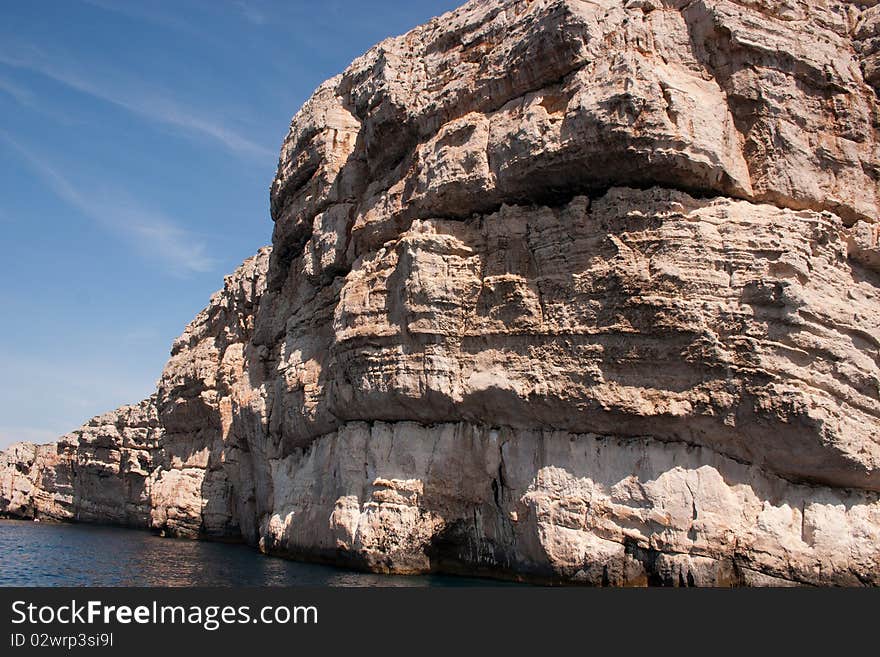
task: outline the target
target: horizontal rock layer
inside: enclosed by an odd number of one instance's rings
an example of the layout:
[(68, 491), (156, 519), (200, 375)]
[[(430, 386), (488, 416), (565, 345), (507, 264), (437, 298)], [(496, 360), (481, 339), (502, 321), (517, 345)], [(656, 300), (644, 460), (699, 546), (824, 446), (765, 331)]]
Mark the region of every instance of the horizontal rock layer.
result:
[(880, 266), (876, 4), (827, 1), (476, 1), (371, 50), (319, 89), (292, 120), (272, 188), (273, 246), (243, 264), (176, 342), (153, 398), (98, 418), (51, 446), (17, 445), (0, 457), (0, 511), (16, 515), (112, 522), (190, 536), (241, 538), (270, 552), (390, 572), (446, 571), (589, 584), (877, 584), (880, 577)]
[(481, 427), (468, 424), (349, 423), (303, 450), (271, 464), (276, 485), (272, 501), (274, 511), (263, 530), (262, 548), (283, 554), (317, 556), (382, 572), (420, 572), (443, 566), (453, 571), (605, 585), (703, 585), (816, 583), (879, 584), (877, 544), (880, 539), (880, 502), (877, 495), (794, 484), (706, 449), (648, 439)]

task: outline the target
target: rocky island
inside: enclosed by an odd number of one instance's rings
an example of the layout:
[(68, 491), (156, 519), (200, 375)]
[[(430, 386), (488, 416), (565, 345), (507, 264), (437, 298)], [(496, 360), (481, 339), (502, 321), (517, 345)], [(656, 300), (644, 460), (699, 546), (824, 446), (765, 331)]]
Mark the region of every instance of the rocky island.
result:
[(242, 264), (176, 341), (153, 397), (99, 416), (51, 445), (16, 444), (0, 456), (0, 512), (8, 516), (117, 524), (190, 537), (243, 540), (268, 553), (390, 573), (452, 572), (536, 581), (604, 585), (879, 585), (880, 569), (880, 5), (874, 0), (475, 0), (404, 35), (380, 43), (316, 91), (293, 118), (271, 188), (272, 244)]

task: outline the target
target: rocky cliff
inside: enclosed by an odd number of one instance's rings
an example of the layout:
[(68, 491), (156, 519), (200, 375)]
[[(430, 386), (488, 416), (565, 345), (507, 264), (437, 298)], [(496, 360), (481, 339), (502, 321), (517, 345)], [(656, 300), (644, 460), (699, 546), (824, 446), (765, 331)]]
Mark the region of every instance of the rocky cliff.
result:
[(154, 397), (98, 418), (51, 446), (17, 445), (0, 457), (0, 509), (8, 514), (122, 523), (186, 536), (239, 537), (268, 552), (389, 572), (443, 571), (594, 584), (880, 584), (880, 108), (880, 4), (831, 0), (514, 0), (474, 2), (375, 47), (317, 90), (290, 123), (272, 188), (273, 246), (244, 263), (176, 342)]

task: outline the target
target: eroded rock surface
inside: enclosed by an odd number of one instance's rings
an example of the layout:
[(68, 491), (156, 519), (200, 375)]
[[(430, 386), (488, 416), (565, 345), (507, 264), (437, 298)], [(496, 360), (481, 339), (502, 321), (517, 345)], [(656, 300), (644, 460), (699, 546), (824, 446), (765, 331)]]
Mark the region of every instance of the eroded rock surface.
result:
[(272, 188), (273, 245), (242, 265), (175, 344), (154, 398), (97, 419), (51, 446), (17, 445), (0, 457), (0, 509), (9, 514), (114, 522), (190, 536), (240, 537), (266, 551), (390, 572), (450, 571), (590, 584), (880, 584), (880, 293), (877, 4), (833, 1), (525, 0), (468, 4), (403, 36), (386, 40), (320, 87), (293, 119)]

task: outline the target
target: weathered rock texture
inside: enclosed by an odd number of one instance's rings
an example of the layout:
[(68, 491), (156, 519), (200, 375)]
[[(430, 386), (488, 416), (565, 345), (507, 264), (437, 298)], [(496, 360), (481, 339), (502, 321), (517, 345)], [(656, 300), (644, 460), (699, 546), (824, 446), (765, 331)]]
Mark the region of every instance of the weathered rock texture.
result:
[(0, 508), (10, 514), (118, 522), (187, 536), (240, 537), (270, 552), (391, 572), (446, 571), (597, 584), (880, 584), (880, 139), (880, 4), (825, 0), (632, 0), (472, 2), (403, 36), (381, 43), (321, 87), (293, 119), (272, 188), (273, 246), (245, 263), (176, 342), (154, 398), (96, 419), (52, 446), (17, 445), (0, 457)]

